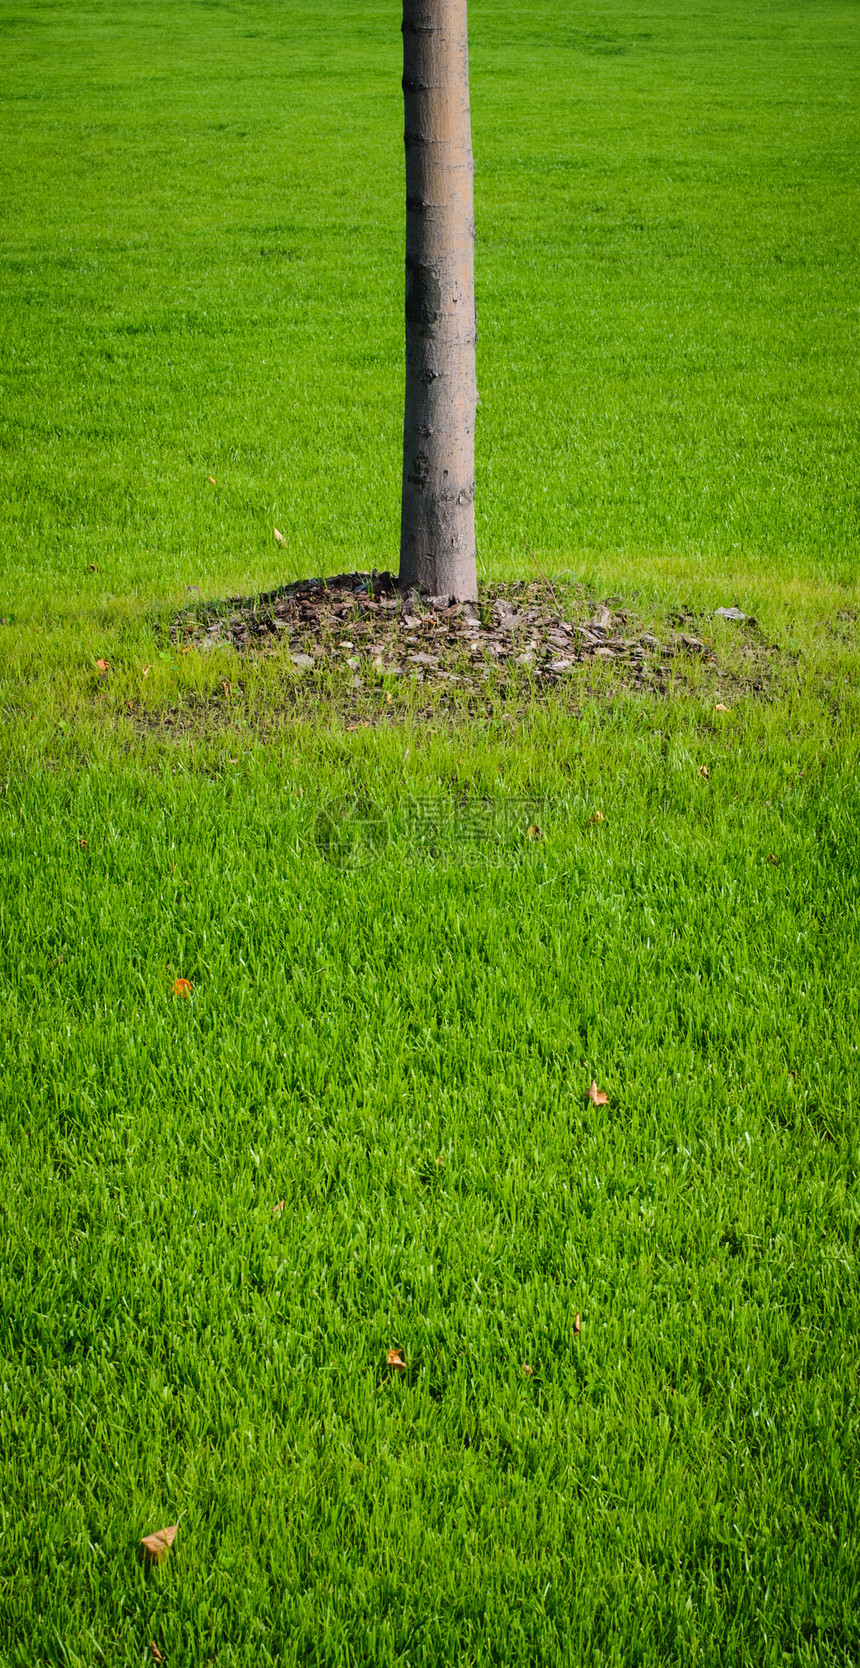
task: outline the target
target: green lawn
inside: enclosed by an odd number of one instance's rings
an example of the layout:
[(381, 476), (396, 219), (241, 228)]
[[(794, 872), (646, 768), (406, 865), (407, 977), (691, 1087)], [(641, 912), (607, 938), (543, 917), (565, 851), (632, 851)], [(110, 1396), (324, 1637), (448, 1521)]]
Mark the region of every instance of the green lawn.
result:
[[(815, 1668), (860, 1666), (860, 975), (860, 677), (857, 442), (857, 8), (846, 4), (604, 4), (587, 10), (471, 0), (480, 341), (479, 524), (484, 575), (533, 575), (525, 538), (547, 572), (625, 596), (647, 621), (686, 601), (727, 669), (724, 691), (693, 667), (669, 699), (584, 674), (525, 714), (499, 683), (475, 718), (366, 676), (367, 729), (347, 730), (336, 687), (299, 679), (282, 655), (177, 654), (163, 629), (192, 584), (210, 601), (299, 574), (393, 563), (398, 537), (403, 192), (397, 7), (149, 0), (66, 6), (0, 3), (0, 718), (0, 1665), (248, 1665)], [(331, 804), (364, 805), (376, 843), (364, 868), (341, 862), (319, 837)], [(173, 1553), (155, 1570), (137, 1564), (140, 1536), (180, 1521)], [(759, 618), (758, 637), (709, 616), (733, 601)], [(748, 640), (767, 671), (757, 692), (741, 679)]]

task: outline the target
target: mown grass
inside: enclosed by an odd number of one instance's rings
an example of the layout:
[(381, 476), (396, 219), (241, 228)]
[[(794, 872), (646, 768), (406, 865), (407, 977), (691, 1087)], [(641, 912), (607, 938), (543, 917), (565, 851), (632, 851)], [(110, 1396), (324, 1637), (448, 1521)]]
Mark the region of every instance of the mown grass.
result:
[[(533, 572), (523, 547), (659, 622), (670, 607), (737, 602), (760, 620), (760, 637), (707, 619), (725, 685), (693, 663), (666, 699), (593, 668), (541, 702), (494, 682), (476, 718), (416, 684), (344, 683), (298, 679), (283, 655), (176, 654), (164, 637), (176, 609), (313, 571), (390, 563), (396, 542), (400, 360), (401, 171), (397, 18), (369, 6), (153, 4), (3, 10), (3, 397), (0, 421), (0, 759), (0, 1245), (0, 1663), (179, 1663), (852, 1665), (860, 1662), (858, 1490), (858, 685), (856, 491), (848, 450), (856, 424), (853, 11), (845, 5), (594, 5), (575, 20), (555, 7), (471, 6), (479, 222), (482, 564), (495, 576)], [(134, 1558), (140, 1535), (181, 1520), (171, 1558), (147, 1573)], [(366, 835), (345, 851), (329, 838), (333, 809)], [(745, 689), (753, 640), (761, 689)]]
[[(0, 616), (110, 606), (111, 599), (182, 592), (187, 584), (251, 590), (299, 573), (390, 564), (398, 543), (402, 357), (402, 150), (397, 17), (377, 5), (292, 3), (289, 12), (255, 0), (213, 5), (102, 2), (82, 10), (30, 4), (5, 12), (1, 159), (6, 216), (2, 250), (2, 514), (6, 531)], [(471, 16), (478, 231), (480, 552), (486, 573), (519, 572), (527, 539), (549, 565), (612, 568), (612, 586), (636, 562), (653, 575), (682, 559), (703, 575), (768, 585), (773, 571), (825, 580), (856, 577), (857, 313), (857, 49), (852, 5), (650, 4), (607, 0), (572, 19), (555, 5), (477, 4)], [(290, 541), (286, 555), (271, 542), (273, 521)]]
[[(820, 724), (794, 727), (668, 708), (661, 734), (640, 699), (571, 724), (547, 713), (529, 735), (490, 734), (467, 754), (446, 735), (310, 736), (228, 761), (221, 748), (149, 747), (136, 764), (62, 758), (5, 785), (3, 829), (6, 1063), (3, 1120), (5, 1307), (3, 1602), (7, 1661), (138, 1661), (149, 1638), (173, 1661), (853, 1661), (857, 1645), (857, 733), (823, 749)], [(540, 843), (513, 811), (499, 845), (415, 847), (413, 800), (428, 795), (542, 805)], [(390, 840), (373, 866), (355, 873), (326, 861), (313, 838), (317, 810), (332, 799), (366, 796), (388, 816)], [(136, 1536), (185, 1514), (171, 1563), (149, 1580), (133, 1564)], [(592, 1076), (610, 1095), (606, 1108), (585, 1103)], [(400, 1380), (385, 1365), (394, 1343), (408, 1365)], [(175, 976), (192, 980), (191, 998), (171, 996)]]

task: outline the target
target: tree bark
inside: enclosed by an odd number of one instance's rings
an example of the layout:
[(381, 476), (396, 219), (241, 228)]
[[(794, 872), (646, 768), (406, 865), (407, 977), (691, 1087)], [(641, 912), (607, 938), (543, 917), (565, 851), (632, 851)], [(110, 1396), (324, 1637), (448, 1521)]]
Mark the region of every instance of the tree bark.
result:
[(476, 410), (473, 179), (468, 70), (467, 0), (403, 0), (404, 90), (406, 173), (406, 378), (400, 565), (400, 585), (414, 584), (427, 591), (473, 601), (477, 595), (474, 519), (474, 431)]

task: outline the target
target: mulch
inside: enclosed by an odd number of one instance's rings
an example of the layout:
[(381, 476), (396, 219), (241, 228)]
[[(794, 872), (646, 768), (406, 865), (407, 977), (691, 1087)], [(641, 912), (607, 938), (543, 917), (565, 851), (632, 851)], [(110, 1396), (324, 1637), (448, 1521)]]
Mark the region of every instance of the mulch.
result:
[(578, 585), (531, 581), (491, 584), (483, 590), (477, 604), (460, 603), (447, 596), (421, 596), (417, 590), (401, 591), (393, 573), (373, 571), (302, 580), (254, 598), (233, 598), (221, 605), (191, 607), (174, 621), (170, 633), (173, 643), (200, 651), (229, 648), (243, 655), (278, 648), (296, 673), (307, 675), (340, 668), (354, 686), (381, 677), (418, 679), (425, 684), (479, 689), (498, 667), (534, 685), (557, 686), (585, 663), (613, 665), (626, 684), (643, 687), (663, 687), (686, 658), (716, 666), (716, 655), (696, 616), (685, 611), (667, 618), (655, 635), (618, 596), (597, 600)]

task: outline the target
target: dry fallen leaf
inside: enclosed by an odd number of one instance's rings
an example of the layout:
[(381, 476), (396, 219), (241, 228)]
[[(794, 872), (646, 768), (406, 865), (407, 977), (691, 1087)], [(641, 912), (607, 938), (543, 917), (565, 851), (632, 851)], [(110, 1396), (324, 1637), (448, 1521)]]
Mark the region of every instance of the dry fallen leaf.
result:
[(214, 476), (210, 474), (208, 478), (210, 482), (213, 486), (217, 484)]
[(544, 837), (542, 831), (539, 825), (531, 824), (527, 830), (527, 837), (533, 840), (540, 840)]
[(534, 1376), (534, 1369), (528, 1364), (524, 1362), (522, 1364), (522, 1372), (529, 1377)]
[(709, 778), (709, 771), (707, 765), (703, 764), (698, 767), (697, 776), (707, 779)]
[(594, 814), (589, 820), (591, 824), (601, 823), (605, 821), (603, 813), (598, 810)]
[(147, 663), (142, 669), (142, 675), (145, 679), (149, 676), (151, 669), (151, 665)]
[(588, 1097), (594, 1106), (598, 1106), (608, 1104), (608, 1097), (607, 1093), (599, 1089), (595, 1081), (592, 1082), (588, 1092)]
[(159, 1563), (173, 1545), (179, 1526), (175, 1524), (141, 1538), (144, 1558), (149, 1562)]
[(149, 1646), (150, 1652), (154, 1661), (159, 1664), (163, 1663), (164, 1659), (162, 1654), (154, 1641), (151, 1641)]
[(183, 644), (180, 649), (180, 653), (183, 655), (187, 655), (190, 651), (190, 646), (187, 644)]
[(185, 997), (190, 995), (192, 990), (192, 983), (186, 978), (178, 978), (174, 981), (173, 988), (173, 995), (178, 996)]
[(386, 693), (386, 697), (385, 695), (386, 703), (389, 704), (392, 702), (392, 695), (390, 691)]
[(574, 1321), (574, 1335), (578, 1337), (581, 1333), (581, 1322), (579, 1313), (576, 1313)]
[(401, 1372), (406, 1370), (406, 1364), (403, 1360), (399, 1352), (395, 1347), (388, 1351), (387, 1358), (387, 1363), (390, 1368), (396, 1372)]
[(774, 853), (770, 853), (766, 859), (767, 863), (777, 866), (779, 861), (778, 857)]
[(79, 846), (82, 850), (86, 850), (88, 846), (88, 841), (83, 837), (78, 837), (78, 842)]
[(96, 668), (103, 677), (110, 669), (110, 665), (108, 661), (102, 658), (96, 659)]
[(716, 705), (715, 710), (719, 712), (728, 712), (730, 709), (723, 702), (718, 702)]
[(232, 683), (225, 679), (221, 679), (221, 687), (226, 697), (229, 697), (232, 693)]
[(89, 563), (89, 571), (94, 572), (99, 572), (100, 570), (98, 566), (93, 563)]
[(273, 527), (273, 531), (274, 537), (277, 543), (283, 546), (287, 546), (287, 540), (277, 527)]

